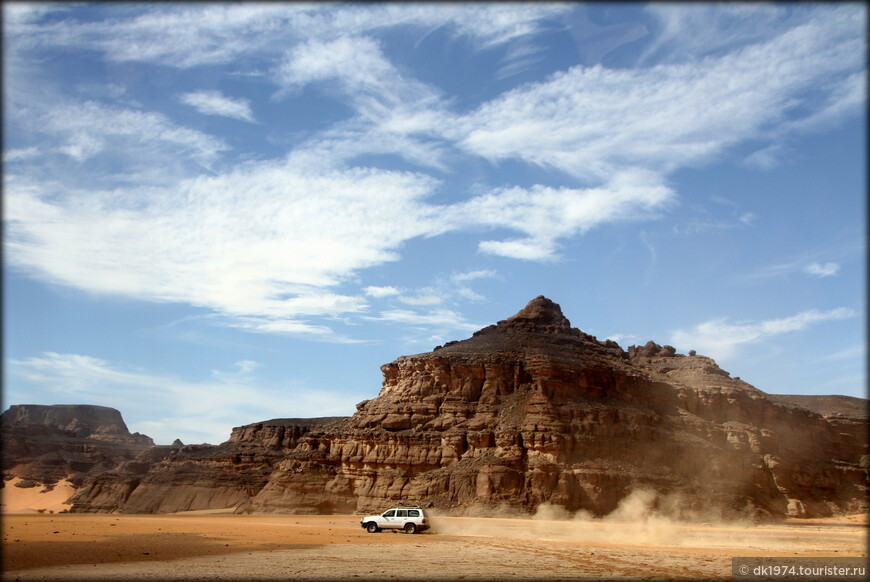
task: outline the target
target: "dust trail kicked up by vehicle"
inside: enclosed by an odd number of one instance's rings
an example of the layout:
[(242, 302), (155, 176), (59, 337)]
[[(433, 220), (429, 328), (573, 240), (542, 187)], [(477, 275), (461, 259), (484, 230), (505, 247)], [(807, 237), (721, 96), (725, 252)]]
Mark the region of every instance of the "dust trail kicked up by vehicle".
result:
[[(712, 512), (704, 513), (682, 507), (678, 495), (660, 496), (650, 490), (636, 490), (620, 502), (614, 511), (604, 517), (594, 517), (586, 511), (570, 512), (561, 507), (548, 504), (540, 504), (532, 516), (504, 507), (497, 508), (486, 511), (480, 508), (469, 508), (463, 518), (452, 518), (435, 511), (429, 511), (433, 532), (461, 536), (483, 536), (594, 543), (607, 543), (637, 545), (669, 545), (683, 547), (752, 547), (760, 530), (777, 529), (778, 524), (756, 524), (748, 517), (741, 519), (725, 519), (720, 513)], [(782, 543), (773, 545), (787, 548), (797, 532), (784, 533)], [(775, 549), (768, 538), (766, 544), (771, 549)]]

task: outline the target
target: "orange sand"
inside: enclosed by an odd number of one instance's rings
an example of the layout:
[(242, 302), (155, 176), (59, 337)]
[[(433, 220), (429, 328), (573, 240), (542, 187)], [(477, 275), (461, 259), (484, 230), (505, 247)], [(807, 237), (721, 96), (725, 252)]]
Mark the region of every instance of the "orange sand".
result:
[(54, 485), (53, 489), (49, 491), (43, 486), (25, 488), (15, 487), (16, 484), (21, 482), (21, 478), (15, 477), (5, 483), (4, 488), (0, 490), (0, 512), (5, 513), (58, 513), (71, 507), (63, 503), (76, 491), (68, 481), (63, 481)]
[(815, 520), (791, 520), (778, 524), (683, 524), (651, 520), (639, 522), (567, 521), (432, 516), (433, 531), (412, 535), (397, 532), (367, 533), (359, 526), (359, 516), (234, 515), (226, 511), (159, 515), (23, 514), (3, 515), (3, 580), (138, 580), (147, 578), (188, 580), (397, 578), (410, 579), (572, 579), (612, 577), (710, 579), (731, 579), (731, 556), (867, 556), (867, 515)]

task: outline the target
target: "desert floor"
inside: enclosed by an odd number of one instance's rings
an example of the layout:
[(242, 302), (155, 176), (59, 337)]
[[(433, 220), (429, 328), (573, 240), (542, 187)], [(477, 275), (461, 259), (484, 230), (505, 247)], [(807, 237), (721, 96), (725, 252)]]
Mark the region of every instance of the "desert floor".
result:
[(44, 513), (5, 513), (2, 522), (2, 580), (171, 580), (414, 579), (505, 579), (564, 580), (590, 578), (731, 579), (731, 556), (867, 556), (867, 515), (758, 525), (733, 523), (683, 524), (649, 518), (634, 523), (598, 520), (572, 521), (432, 516), (433, 530), (414, 535), (397, 532), (366, 533), (359, 525), (360, 516), (233, 515), (227, 512), (191, 512), (169, 515), (103, 515)]

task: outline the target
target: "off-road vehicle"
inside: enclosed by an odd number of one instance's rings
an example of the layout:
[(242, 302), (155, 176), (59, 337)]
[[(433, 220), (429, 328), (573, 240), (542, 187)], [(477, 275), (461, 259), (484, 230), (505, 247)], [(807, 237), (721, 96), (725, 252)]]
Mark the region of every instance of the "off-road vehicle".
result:
[(372, 515), (363, 517), (359, 524), (370, 533), (375, 533), (385, 529), (400, 529), (411, 534), (428, 529), (429, 525), (423, 509), (417, 506), (405, 506), (401, 505), (390, 509), (379, 515)]

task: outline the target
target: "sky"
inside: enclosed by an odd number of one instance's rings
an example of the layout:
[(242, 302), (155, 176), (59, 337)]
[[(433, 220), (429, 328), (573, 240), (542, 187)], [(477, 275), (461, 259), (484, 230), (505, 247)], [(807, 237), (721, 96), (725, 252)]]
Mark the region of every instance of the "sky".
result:
[(510, 316), (540, 294), (558, 302), (573, 326), (626, 348), (651, 341), (714, 358), (720, 367), (767, 393), (866, 396), (867, 9), (863, 3), (786, 4), (292, 3), (31, 4), (4, 2), (3, 15), (3, 409), (14, 404), (96, 404), (119, 409), (130, 430), (150, 435), (157, 444), (224, 442), (233, 427), (273, 418), (351, 415), (356, 403), (378, 396), (382, 366), (403, 355), (422, 353)]

